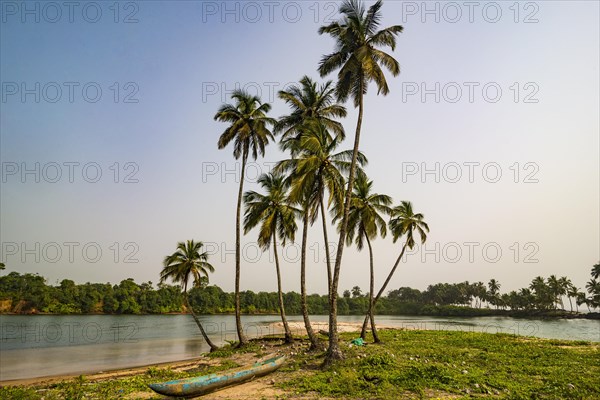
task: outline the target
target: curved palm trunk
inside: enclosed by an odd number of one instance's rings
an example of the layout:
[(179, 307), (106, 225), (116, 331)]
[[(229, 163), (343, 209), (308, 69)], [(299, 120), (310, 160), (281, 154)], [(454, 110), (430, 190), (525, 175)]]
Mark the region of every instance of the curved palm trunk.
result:
[[(367, 316), (370, 319), (373, 338), (375, 343), (380, 343), (380, 340), (378, 336), (374, 319), (374, 264), (372, 247), (369, 238), (365, 235), (369, 250), (370, 264), (370, 285), (369, 302), (369, 306)], [(366, 337), (366, 324), (363, 325), (361, 332), (361, 338), (364, 340)]]
[(186, 307), (190, 312), (194, 320), (199, 328), (204, 339), (210, 347), (210, 352), (212, 352), (216, 350), (218, 350), (218, 348), (210, 339), (206, 333), (200, 321), (194, 312), (192, 307), (190, 306), (187, 291), (184, 294), (184, 298)]
[(240, 288), (240, 274), (241, 270), (240, 265), (241, 253), (240, 249), (241, 243), (241, 235), (240, 231), (241, 227), (241, 210), (243, 191), (243, 186), (245, 175), (245, 168), (248, 154), (247, 149), (244, 149), (242, 157), (241, 177), (239, 187), (236, 217), (236, 253), (235, 298), (235, 312), (236, 326), (239, 342), (238, 347), (247, 344), (247, 339), (244, 334), (241, 319)]
[(327, 224), (326, 220), (324, 203), (323, 202), (323, 192), (320, 201), (321, 216), (322, 218), (323, 232), (325, 247), (325, 253), (327, 269), (328, 279), (328, 295), (330, 296), (331, 292), (330, 292), (332, 280), (332, 276), (330, 256), (328, 244)]
[(345, 196), (343, 217), (341, 225), (336, 258), (330, 292), (329, 336), (329, 344), (325, 365), (329, 365), (336, 360), (344, 358), (339, 345), (339, 335), (337, 327), (337, 308), (338, 286), (342, 259), (344, 247), (344, 242), (346, 238), (352, 190), (354, 184), (360, 137), (363, 115), (363, 92), (361, 87), (359, 99), (359, 110), (354, 143), (352, 159), (349, 173), (348, 184)]
[(568, 298), (570, 305), (570, 310), (572, 314), (573, 311), (573, 306), (572, 301), (570, 296), (568, 296)]
[(319, 348), (319, 342), (310, 322), (307, 305), (306, 290), (306, 273), (306, 248), (308, 225), (308, 212), (307, 207), (305, 207), (303, 219), (303, 229), (301, 253), (301, 308), (306, 329), (311, 345), (309, 350), (314, 350)]
[(278, 297), (280, 312), (280, 314), (284, 328), (285, 334), (285, 342), (290, 343), (294, 340), (286, 318), (285, 313), (283, 298), (281, 280), (281, 276), (279, 262), (277, 251), (276, 239), (276, 235), (274, 233), (273, 238), (273, 247), (275, 258), (276, 271), (277, 277), (278, 293)]
[[(383, 285), (376, 296), (373, 301), (373, 308), (384, 292), (391, 279), (395, 272), (405, 252), (408, 243), (405, 243), (398, 258), (397, 259), (393, 267), (387, 277)], [(369, 315), (367, 315), (364, 320), (362, 330), (366, 330), (366, 327), (369, 320)]]

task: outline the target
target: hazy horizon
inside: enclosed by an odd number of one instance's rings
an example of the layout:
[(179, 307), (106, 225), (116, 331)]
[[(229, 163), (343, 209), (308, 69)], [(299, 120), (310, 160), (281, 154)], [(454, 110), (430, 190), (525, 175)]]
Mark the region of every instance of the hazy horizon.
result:
[[(1, 120), (0, 259), (10, 271), (39, 273), (51, 283), (65, 279), (83, 282), (158, 281), (163, 258), (175, 250), (177, 242), (192, 239), (206, 243), (216, 270), (209, 281), (230, 292), (234, 283), (235, 217), (240, 167), (230, 148), (217, 150), (217, 139), (227, 126), (212, 119), (235, 87), (244, 88), (274, 105), (270, 115), (279, 118), (289, 110), (274, 94), (305, 75), (316, 78), (319, 58), (334, 50), (333, 39), (317, 34), (318, 28), (336, 18), (338, 2), (268, 2), (156, 1), (118, 3), (118, 10), (107, 3), (83, 2), (73, 9), (36, 2), (2, 2), (0, 30)], [(360, 148), (370, 161), (366, 169), (376, 192), (392, 195), (395, 204), (409, 199), (432, 228), (425, 247), (409, 255), (388, 286), (389, 291), (404, 286), (422, 289), (432, 283), (499, 280), (502, 292), (526, 287), (534, 276), (568, 276), (579, 289), (590, 279), (590, 268), (600, 260), (599, 2), (582, 2), (474, 3), (473, 9), (458, 3), (424, 2), (384, 1), (382, 26), (404, 25), (394, 55), (403, 70), (397, 79), (386, 73), (391, 94), (379, 97), (371, 83), (367, 97)], [(255, 230), (243, 237), (241, 290), (276, 291), (275, 271), (271, 253), (259, 253)], [(327, 284), (321, 226), (319, 221), (309, 230), (307, 276), (308, 293), (326, 293)], [(345, 249), (339, 287), (341, 291), (357, 286), (368, 289), (368, 250)], [(380, 286), (403, 245), (388, 238), (374, 240), (376, 287)], [(284, 291), (299, 291), (299, 234), (295, 243), (281, 252)], [(285, 156), (273, 142), (263, 158), (251, 162), (244, 190), (260, 190), (255, 178)], [(346, 103), (350, 115), (342, 121), (348, 136), (339, 149), (351, 149), (357, 114), (351, 102)], [(329, 240), (338, 243), (334, 226), (330, 226)], [(335, 73), (319, 81), (336, 79)]]

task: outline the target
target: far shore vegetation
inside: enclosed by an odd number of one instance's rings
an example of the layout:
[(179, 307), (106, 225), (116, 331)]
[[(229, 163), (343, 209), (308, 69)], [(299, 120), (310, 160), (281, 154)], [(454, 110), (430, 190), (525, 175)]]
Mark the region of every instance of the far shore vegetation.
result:
[[(235, 310), (234, 293), (227, 293), (215, 285), (208, 285), (208, 279), (203, 275), (198, 277), (198, 283), (186, 291), (190, 307), (186, 307), (186, 297), (180, 285), (158, 284), (156, 288), (152, 282), (137, 283), (131, 278), (114, 285), (109, 283), (94, 283), (76, 284), (73, 280), (65, 279), (55, 285), (49, 285), (43, 277), (36, 274), (12, 272), (0, 277), (0, 313), (29, 314), (124, 314), (129, 315), (185, 313), (193, 310), (197, 314), (232, 314)], [(568, 278), (551, 276), (546, 279), (539, 277), (534, 278), (526, 288), (506, 293), (501, 293), (499, 281), (492, 279), (486, 284), (481, 282), (441, 283), (429, 285), (425, 290), (403, 287), (391, 290), (376, 303), (375, 313), (381, 315), (477, 316), (488, 316), (492, 315), (557, 317), (596, 316), (600, 298), (599, 284), (593, 276), (586, 286), (587, 293), (574, 287)], [(247, 290), (240, 293), (241, 312), (245, 314), (280, 314), (279, 292), (255, 292)], [(368, 315), (370, 295), (356, 286), (343, 292), (338, 301), (339, 315)], [(325, 315), (329, 312), (327, 295), (313, 294), (307, 296), (308, 313), (314, 315)], [(295, 292), (287, 292), (282, 295), (286, 315), (301, 315), (301, 295)]]

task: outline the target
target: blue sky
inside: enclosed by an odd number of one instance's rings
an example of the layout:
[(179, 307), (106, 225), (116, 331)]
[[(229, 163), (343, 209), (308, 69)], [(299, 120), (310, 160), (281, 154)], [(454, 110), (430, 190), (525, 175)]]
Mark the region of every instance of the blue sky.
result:
[[(316, 78), (319, 58), (334, 49), (332, 39), (317, 34), (318, 27), (335, 17), (336, 2), (256, 2), (146, 1), (118, 3), (118, 16), (113, 2), (82, 2), (71, 12), (61, 5), (60, 16), (47, 3), (2, 1), (0, 33), (1, 113), (1, 257), (11, 271), (40, 273), (52, 283), (65, 277), (80, 282), (117, 282), (128, 277), (157, 282), (162, 258), (174, 250), (175, 242), (192, 238), (206, 243), (216, 269), (210, 280), (227, 290), (233, 290), (237, 178), (231, 149), (217, 150), (216, 140), (225, 127), (212, 117), (237, 84), (273, 103), (273, 117), (284, 115), (288, 109), (273, 94), (306, 74)], [(427, 2), (428, 14), (421, 2), (386, 1), (382, 25), (403, 24), (394, 55), (403, 68), (399, 78), (388, 76), (391, 93), (384, 98), (371, 89), (366, 99), (361, 149), (370, 160), (367, 171), (379, 192), (413, 202), (432, 227), (427, 246), (406, 257), (390, 287), (409, 286), (424, 289), (429, 283), (498, 279), (506, 291), (525, 286), (537, 275), (567, 275), (580, 288), (588, 280), (590, 267), (600, 259), (599, 205), (599, 6), (597, 2), (475, 2), (472, 11), (460, 3)], [(254, 231), (244, 237), (242, 287), (254, 290), (275, 290), (274, 266), (268, 254), (258, 255)], [(316, 226), (309, 232), (309, 291), (326, 293), (322, 234)], [(368, 285), (368, 253), (346, 250), (340, 288)], [(374, 242), (377, 282), (381, 282), (401, 247), (388, 238)], [(284, 290), (299, 290), (298, 242), (284, 251)], [(249, 166), (246, 190), (257, 190), (256, 176), (284, 156), (273, 143), (264, 158)], [(348, 102), (349, 116), (343, 122), (348, 132), (353, 132), (357, 114)]]

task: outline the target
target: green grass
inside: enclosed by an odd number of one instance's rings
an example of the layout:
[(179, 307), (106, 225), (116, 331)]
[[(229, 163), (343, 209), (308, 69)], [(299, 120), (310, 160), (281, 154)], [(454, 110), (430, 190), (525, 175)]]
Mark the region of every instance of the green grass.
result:
[[(504, 334), (490, 334), (462, 332), (422, 331), (382, 331), (380, 336), (385, 343), (380, 345), (371, 344), (364, 347), (348, 346), (347, 342), (357, 334), (343, 334), (346, 359), (328, 371), (300, 373), (280, 385), (285, 388), (300, 393), (314, 392), (326, 397), (394, 399), (401, 397), (427, 398), (434, 397), (491, 397), (513, 399), (600, 399), (600, 353), (598, 345), (586, 342), (572, 342), (518, 337)], [(299, 369), (304, 360), (298, 359), (294, 362)]]
[(324, 357), (324, 353), (307, 353), (307, 341), (296, 341), (293, 348), (272, 340), (254, 341), (241, 350), (229, 345), (208, 356), (219, 361), (221, 365), (204, 365), (186, 372), (177, 372), (167, 368), (150, 368), (142, 375), (89, 383), (84, 377), (46, 387), (0, 387), (0, 399), (102, 399), (135, 398), (141, 392), (152, 393), (147, 387), (148, 383), (211, 373), (237, 366), (236, 357), (244, 357), (246, 365), (248, 352), (260, 357), (278, 350), (291, 355), (285, 365), (268, 379), (274, 379), (276, 386), (289, 394), (283, 397), (365, 399), (432, 398), (565, 399), (600, 399), (600, 344), (580, 341), (547, 340), (509, 335), (467, 332), (384, 330), (379, 332), (384, 344), (370, 344), (360, 347), (348, 345), (357, 334), (341, 334), (345, 359), (327, 370), (320, 369)]

